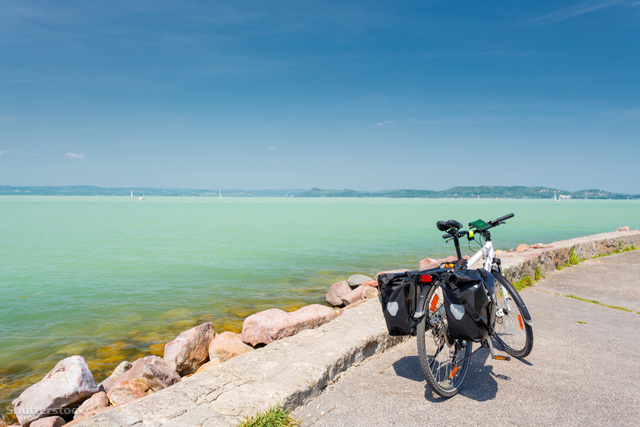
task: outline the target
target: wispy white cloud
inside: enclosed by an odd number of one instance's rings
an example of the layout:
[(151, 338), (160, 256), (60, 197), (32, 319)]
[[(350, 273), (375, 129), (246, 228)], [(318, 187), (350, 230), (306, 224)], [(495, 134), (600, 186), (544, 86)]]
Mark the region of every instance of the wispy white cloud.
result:
[(72, 159), (81, 159), (85, 158), (85, 156), (84, 154), (80, 154), (71, 152), (68, 152), (64, 155)]
[(640, 4), (636, 1), (631, 2), (628, 0), (592, 0), (585, 2), (563, 8), (542, 16), (537, 17), (519, 24), (519, 26), (528, 27), (543, 26), (552, 24), (573, 18), (582, 15), (618, 5), (633, 6)]
[(0, 151), (0, 156), (4, 154), (4, 151)]
[(276, 150), (276, 147), (272, 146), (268, 146), (268, 149), (271, 150)]
[(173, 119), (174, 122), (186, 120), (191, 114), (192, 113), (188, 113), (180, 117), (178, 117)]
[(384, 121), (375, 123), (376, 126), (381, 127), (395, 124), (396, 123), (395, 121), (387, 120), (388, 121)]

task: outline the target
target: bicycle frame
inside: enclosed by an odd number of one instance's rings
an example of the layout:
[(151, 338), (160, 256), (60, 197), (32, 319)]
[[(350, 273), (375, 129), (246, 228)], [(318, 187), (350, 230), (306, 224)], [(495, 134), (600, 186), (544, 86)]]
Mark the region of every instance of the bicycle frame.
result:
[(488, 240), (480, 250), (479, 250), (468, 260), (467, 265), (469, 267), (476, 263), (484, 254), (485, 257), (484, 265), (483, 267), (487, 272), (491, 272), (494, 259), (495, 259), (495, 252), (491, 240)]
[[(483, 257), (485, 257), (483, 269), (491, 273), (495, 257), (495, 253), (490, 236), (487, 234), (485, 243), (467, 262), (467, 267), (470, 267)], [(427, 303), (426, 298), (430, 289), (433, 284), (424, 284), (422, 287), (418, 301), (416, 305), (416, 311), (413, 317), (414, 322), (417, 322), (426, 312), (426, 307)], [(456, 249), (459, 259), (461, 259), (461, 253), (458, 239), (455, 239)], [(501, 270), (499, 264), (497, 267), (499, 272)], [(434, 271), (438, 271), (440, 269), (434, 269)]]

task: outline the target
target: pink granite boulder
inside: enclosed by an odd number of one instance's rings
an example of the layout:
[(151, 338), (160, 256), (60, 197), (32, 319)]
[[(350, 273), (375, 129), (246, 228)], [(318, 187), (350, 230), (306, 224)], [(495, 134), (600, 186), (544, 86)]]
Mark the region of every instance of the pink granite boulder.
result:
[(148, 356), (137, 360), (132, 364), (130, 368), (118, 376), (116, 381), (110, 386), (106, 392), (109, 399), (115, 405), (123, 404), (141, 397), (145, 396), (150, 388), (143, 377), (145, 366), (152, 364), (160, 365), (166, 367), (168, 366), (164, 359), (157, 356)]
[(200, 366), (206, 362), (209, 356), (208, 351), (209, 346), (215, 335), (214, 326), (210, 321), (190, 329), (182, 333), (172, 341), (166, 344), (164, 350), (164, 359), (169, 367), (176, 371), (182, 376), (194, 373)]
[(109, 400), (115, 405), (120, 405), (129, 402), (147, 395), (150, 390), (150, 388), (143, 378), (136, 378), (131, 380), (122, 380), (115, 384), (111, 389), (108, 395)]
[(360, 286), (365, 282), (367, 281), (374, 280), (370, 277), (362, 274), (355, 274), (350, 276), (347, 280), (349, 286), (353, 289), (354, 289)]
[(155, 392), (157, 392), (181, 381), (180, 375), (174, 370), (163, 364), (148, 364), (144, 366), (142, 375), (149, 388)]
[(129, 361), (123, 361), (115, 368), (111, 375), (100, 384), (98, 386), (99, 390), (108, 393), (111, 387), (117, 382), (119, 377), (124, 373), (130, 369), (131, 369), (132, 365)]
[(323, 324), (328, 322), (337, 316), (336, 311), (331, 308), (317, 304), (303, 307), (291, 313), (288, 313), (275, 308), (256, 313), (246, 318), (243, 324), (242, 337), (242, 341), (251, 345), (264, 344), (268, 344), (282, 338), (294, 335), (302, 330), (315, 328)]
[(630, 227), (629, 226), (625, 226), (620, 228), (619, 228), (615, 231), (621, 232), (630, 231)]
[(360, 286), (354, 289), (342, 299), (345, 306), (347, 306), (356, 302), (362, 299), (363, 299), (363, 294), (365, 290), (368, 286), (362, 285), (360, 285)]
[(343, 300), (344, 296), (351, 292), (351, 287), (349, 286), (347, 281), (341, 281), (333, 284), (331, 286), (325, 297), (328, 304), (329, 304), (335, 307), (344, 305)]
[(86, 418), (91, 415), (98, 412), (100, 410), (109, 406), (109, 400), (107, 394), (103, 391), (99, 391), (84, 402), (78, 407), (74, 413), (73, 419), (77, 420), (81, 418)]
[(19, 397), (12, 402), (14, 413), (21, 425), (27, 425), (38, 419), (51, 415), (57, 415), (61, 410), (84, 400), (98, 391), (94, 378), (83, 356), (76, 355), (63, 359), (39, 382), (26, 389)]
[(300, 331), (300, 330), (316, 328), (332, 320), (338, 316), (335, 310), (329, 307), (318, 304), (313, 304), (302, 307), (294, 312), (290, 313), (290, 319), (292, 323), (297, 329), (294, 334)]
[(241, 335), (228, 331), (222, 333), (217, 335), (211, 342), (209, 349), (209, 356), (210, 360), (219, 359), (220, 362), (224, 362), (230, 359), (253, 350), (252, 347), (242, 342), (242, 338)]
[(436, 268), (438, 267), (440, 263), (437, 259), (429, 258), (424, 258), (426, 259), (422, 259), (419, 263), (419, 270), (425, 270), (429, 269)]
[(377, 287), (375, 287), (364, 284), (364, 290), (362, 295), (362, 299), (364, 300), (373, 299), (379, 298), (380, 295)]
[(523, 243), (518, 246), (517, 246), (516, 250), (517, 252), (521, 252), (528, 251), (530, 249), (529, 245)]
[(61, 427), (67, 424), (65, 420), (59, 416), (53, 416), (49, 417), (41, 418), (31, 423), (29, 427)]

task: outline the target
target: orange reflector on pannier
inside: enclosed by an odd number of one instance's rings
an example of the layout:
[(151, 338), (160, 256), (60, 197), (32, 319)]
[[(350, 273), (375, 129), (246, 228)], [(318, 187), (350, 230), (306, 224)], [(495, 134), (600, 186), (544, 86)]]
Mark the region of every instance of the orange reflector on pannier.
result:
[(455, 366), (451, 372), (449, 376), (451, 378), (453, 378), (457, 372), (459, 368), (458, 366)]

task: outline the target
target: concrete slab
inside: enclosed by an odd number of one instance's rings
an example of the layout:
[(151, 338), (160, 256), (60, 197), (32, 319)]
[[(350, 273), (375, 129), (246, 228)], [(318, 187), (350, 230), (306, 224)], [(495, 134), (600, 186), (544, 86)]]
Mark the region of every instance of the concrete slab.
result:
[(640, 312), (640, 250), (610, 256), (588, 260), (580, 264), (580, 268), (566, 267), (561, 271), (554, 273), (552, 280), (541, 280), (535, 288), (568, 295), (573, 295), (587, 299), (596, 300), (602, 303), (626, 308), (636, 312)]
[[(536, 287), (524, 290), (522, 295), (532, 314), (534, 325), (534, 348), (527, 360), (492, 361), (485, 350), (480, 350), (472, 359), (469, 373), (460, 394), (450, 399), (442, 399), (433, 394), (423, 378), (418, 359), (415, 338), (346, 371), (339, 381), (327, 387), (324, 393), (295, 410), (293, 415), (302, 420), (304, 426), (394, 426), (417, 425), (458, 426), (489, 424), (494, 425), (546, 426), (575, 425), (637, 426), (640, 416), (640, 339), (640, 315), (552, 294), (548, 289), (563, 290), (569, 272), (572, 283), (581, 283), (583, 295), (598, 295), (593, 289), (612, 289), (618, 286), (619, 276), (638, 279), (639, 252), (602, 258), (549, 275), (540, 290)], [(592, 280), (593, 268), (597, 268), (602, 278), (596, 281)]]

